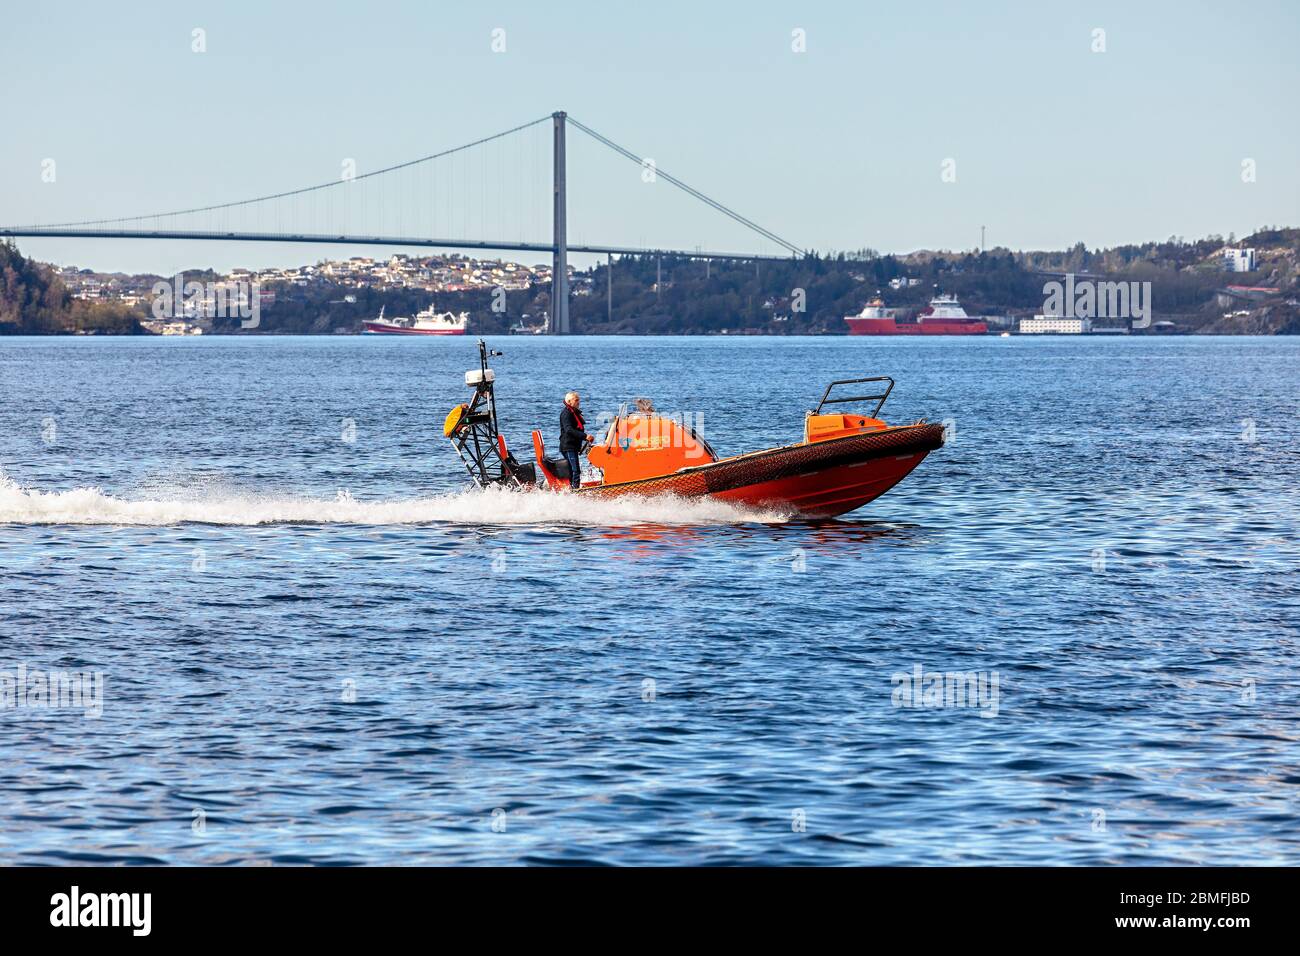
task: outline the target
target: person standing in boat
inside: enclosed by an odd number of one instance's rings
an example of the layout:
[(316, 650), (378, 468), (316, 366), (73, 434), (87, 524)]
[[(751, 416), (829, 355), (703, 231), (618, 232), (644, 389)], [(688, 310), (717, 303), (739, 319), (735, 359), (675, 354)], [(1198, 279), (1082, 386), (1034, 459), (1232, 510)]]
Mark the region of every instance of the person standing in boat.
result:
[(584, 444), (594, 441), (593, 437), (585, 432), (585, 423), (580, 410), (580, 397), (577, 392), (569, 391), (564, 397), (564, 405), (560, 418), (560, 437), (559, 448), (570, 467), (570, 487), (575, 490), (580, 486), (581, 478), (580, 460), (579, 456)]

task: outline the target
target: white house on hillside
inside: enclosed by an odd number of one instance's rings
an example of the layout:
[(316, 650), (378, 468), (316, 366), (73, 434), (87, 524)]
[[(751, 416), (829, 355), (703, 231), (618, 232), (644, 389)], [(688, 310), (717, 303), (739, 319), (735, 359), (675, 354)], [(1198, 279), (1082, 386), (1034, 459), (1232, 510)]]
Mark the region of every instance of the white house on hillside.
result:
[(1231, 272), (1250, 272), (1256, 269), (1256, 250), (1252, 248), (1238, 248), (1226, 247), (1223, 251), (1223, 261), (1225, 270)]

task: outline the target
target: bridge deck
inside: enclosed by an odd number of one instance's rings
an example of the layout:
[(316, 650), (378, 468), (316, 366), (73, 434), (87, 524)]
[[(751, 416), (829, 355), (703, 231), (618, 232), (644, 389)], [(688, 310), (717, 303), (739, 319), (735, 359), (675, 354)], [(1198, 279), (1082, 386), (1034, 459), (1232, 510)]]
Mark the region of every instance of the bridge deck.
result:
[[(284, 233), (254, 233), (184, 230), (122, 230), (25, 226), (21, 227), (0, 227), (0, 236), (23, 238), (91, 238), (299, 243), (391, 246), (508, 251), (554, 252), (554, 244), (511, 240), (463, 240), (440, 238)], [(620, 246), (567, 244), (569, 253), (628, 255), (659, 255), (686, 258), (749, 261), (790, 261), (794, 256), (697, 250), (656, 249)]]

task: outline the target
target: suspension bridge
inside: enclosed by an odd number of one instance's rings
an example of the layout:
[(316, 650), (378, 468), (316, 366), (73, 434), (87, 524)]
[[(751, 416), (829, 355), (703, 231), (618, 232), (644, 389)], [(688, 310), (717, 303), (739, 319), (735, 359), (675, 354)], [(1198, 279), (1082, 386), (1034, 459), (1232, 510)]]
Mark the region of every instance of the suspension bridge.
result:
[[(552, 257), (552, 305), (548, 332), (569, 334), (568, 256), (572, 253), (607, 255), (612, 268), (614, 255), (653, 255), (708, 260), (759, 261), (786, 260), (804, 255), (804, 250), (565, 113), (560, 111), (441, 152), (360, 174), (346, 169), (338, 179), (246, 199), (136, 216), (20, 226), (0, 226), (0, 237), (124, 239), (340, 244), (492, 251), (550, 252)], [(780, 252), (680, 249), (569, 241), (567, 130), (571, 128), (642, 168), (645, 182), (664, 181), (686, 196), (715, 210), (741, 232)], [(495, 238), (466, 237), (476, 228), (466, 207), (476, 188), (482, 198), (530, 191), (521, 181), (510, 183), (498, 156), (495, 180), (485, 157), (478, 172), (463, 161), (469, 152), (543, 130), (549, 122), (551, 133), (550, 237), (506, 238), (502, 216)], [(492, 229), (481, 209), (477, 229), (486, 232)], [(388, 200), (396, 200), (397, 229), (389, 229), (394, 213)], [(533, 233), (541, 226), (534, 195)], [(534, 141), (532, 167), (541, 166)], [(459, 235), (452, 227), (458, 217), (463, 225)], [(520, 146), (521, 164), (527, 164)]]

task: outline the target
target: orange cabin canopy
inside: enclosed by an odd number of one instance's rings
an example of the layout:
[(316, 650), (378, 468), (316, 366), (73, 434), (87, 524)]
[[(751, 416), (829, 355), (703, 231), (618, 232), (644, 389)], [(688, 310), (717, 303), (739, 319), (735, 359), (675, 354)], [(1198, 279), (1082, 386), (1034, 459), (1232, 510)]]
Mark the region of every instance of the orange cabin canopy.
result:
[(671, 474), (683, 468), (708, 464), (717, 460), (717, 456), (704, 440), (679, 420), (653, 414), (635, 413), (618, 417), (611, 425), (603, 441), (588, 452), (589, 463), (603, 472), (605, 484), (637, 480)]

